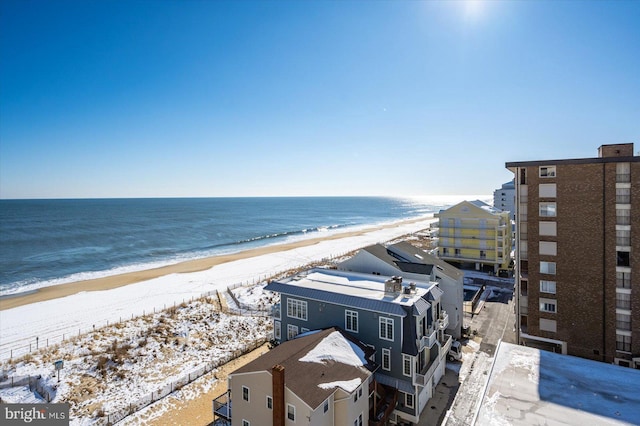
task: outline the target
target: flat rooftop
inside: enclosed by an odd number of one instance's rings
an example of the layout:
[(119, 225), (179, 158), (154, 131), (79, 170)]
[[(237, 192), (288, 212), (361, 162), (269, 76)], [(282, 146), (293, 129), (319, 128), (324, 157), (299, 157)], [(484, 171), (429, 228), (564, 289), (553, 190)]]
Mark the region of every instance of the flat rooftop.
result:
[(640, 370), (549, 352), (502, 342), (499, 346), (477, 417), (476, 425), (621, 425), (640, 424)]
[[(407, 312), (401, 307), (416, 307), (421, 313), (430, 306), (426, 300), (432, 291), (439, 299), (441, 292), (437, 287), (437, 283), (411, 280), (403, 280), (401, 292), (395, 293), (385, 293), (385, 281), (392, 277), (371, 275), (337, 270), (328, 270), (316, 268), (305, 272), (270, 283), (264, 289), (297, 296), (301, 296), (311, 299), (358, 307), (375, 311), (381, 311), (404, 316)], [(408, 293), (403, 290), (412, 283), (416, 283), (415, 289)]]

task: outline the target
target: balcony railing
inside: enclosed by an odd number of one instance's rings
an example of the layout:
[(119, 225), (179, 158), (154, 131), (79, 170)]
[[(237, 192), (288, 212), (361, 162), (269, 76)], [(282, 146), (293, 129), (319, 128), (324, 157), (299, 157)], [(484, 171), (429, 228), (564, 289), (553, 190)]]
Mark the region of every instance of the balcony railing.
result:
[(413, 384), (424, 387), (428, 384), (436, 369), (439, 364), (439, 358), (435, 358), (429, 365), (424, 374), (415, 374), (414, 377)]
[(439, 330), (443, 330), (447, 328), (449, 324), (449, 317), (446, 311), (442, 310), (440, 314), (440, 318), (438, 320), (438, 326)]
[(221, 418), (231, 423), (232, 415), (232, 405), (230, 397), (230, 392), (225, 392), (225, 393), (217, 397), (213, 400), (213, 404), (214, 422), (216, 418)]
[(418, 339), (417, 340), (418, 351), (421, 351), (426, 348), (431, 348), (436, 343), (437, 339), (436, 335), (436, 331), (435, 330), (428, 336), (423, 336), (422, 338)]
[(440, 357), (443, 358), (447, 355), (449, 350), (451, 347), (453, 340), (452, 336), (448, 334), (443, 334), (444, 339), (441, 345), (440, 352)]

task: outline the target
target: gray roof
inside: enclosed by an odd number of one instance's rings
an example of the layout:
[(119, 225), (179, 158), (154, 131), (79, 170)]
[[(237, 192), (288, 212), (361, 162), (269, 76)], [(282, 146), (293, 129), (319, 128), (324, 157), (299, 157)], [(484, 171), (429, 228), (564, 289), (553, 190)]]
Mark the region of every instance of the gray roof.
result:
[(253, 361), (234, 371), (230, 376), (233, 381), (233, 375), (267, 371), (270, 375), (274, 365), (283, 365), (285, 372), (285, 386), (298, 396), (314, 410), (336, 391), (336, 387), (325, 388), (318, 385), (329, 383), (359, 379), (363, 382), (377, 369), (377, 365), (370, 361), (364, 366), (354, 366), (335, 361), (327, 361), (322, 363), (299, 361), (306, 355), (320, 344), (324, 338), (337, 331), (348, 341), (362, 350), (366, 359), (369, 360), (375, 350), (365, 345), (343, 330), (337, 327), (332, 327), (318, 332), (305, 334), (294, 339), (283, 343)]
[[(344, 306), (354, 307), (366, 310), (404, 317), (406, 313), (402, 306), (391, 301), (378, 300), (355, 296), (321, 290), (302, 287), (295, 285), (295, 281), (290, 283), (285, 283), (274, 281), (265, 286), (265, 290), (271, 291), (298, 297), (303, 297), (307, 299), (326, 302)], [(418, 300), (425, 300), (421, 298)]]
[[(430, 254), (419, 248), (414, 246), (408, 242), (405, 241), (390, 245), (386, 249), (400, 256), (402, 252), (404, 254), (403, 258), (407, 261), (435, 266), (437, 270), (441, 270), (443, 274), (456, 280), (462, 279), (464, 275), (462, 271), (439, 258)], [(371, 253), (375, 255), (372, 251)]]
[(383, 374), (379, 372), (375, 372), (375, 380), (381, 384), (395, 388), (405, 393), (409, 393), (411, 394), (415, 392), (415, 390), (411, 382), (405, 380), (401, 380), (395, 377), (388, 376)]
[(377, 244), (361, 249), (366, 251), (383, 261), (394, 267), (400, 271), (408, 273), (413, 273), (425, 275), (430, 275), (433, 265), (419, 262), (414, 262), (413, 259), (406, 259), (389, 251), (386, 247), (380, 244)]

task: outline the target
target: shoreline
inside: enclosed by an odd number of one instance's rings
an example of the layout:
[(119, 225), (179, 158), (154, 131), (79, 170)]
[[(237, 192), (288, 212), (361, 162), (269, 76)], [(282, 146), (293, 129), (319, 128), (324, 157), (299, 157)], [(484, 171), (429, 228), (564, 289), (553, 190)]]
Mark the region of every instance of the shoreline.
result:
[(26, 305), (61, 298), (83, 292), (101, 291), (113, 289), (173, 274), (200, 272), (225, 263), (294, 249), (313, 245), (326, 241), (357, 236), (378, 230), (392, 228), (433, 218), (433, 214), (423, 216), (380, 225), (368, 227), (358, 230), (317, 237), (286, 243), (270, 245), (246, 250), (230, 254), (219, 255), (185, 261), (160, 267), (62, 284), (44, 287), (22, 293), (7, 295), (0, 298), (0, 311), (6, 310)]

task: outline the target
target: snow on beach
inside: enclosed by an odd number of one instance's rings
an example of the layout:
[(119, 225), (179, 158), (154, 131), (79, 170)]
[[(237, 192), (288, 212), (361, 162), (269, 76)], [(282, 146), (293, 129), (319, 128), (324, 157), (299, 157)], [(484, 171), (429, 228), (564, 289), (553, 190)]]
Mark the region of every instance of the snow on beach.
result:
[(360, 235), (331, 240), (325, 240), (315, 244), (284, 251), (234, 261), (218, 265), (206, 271), (168, 275), (130, 285), (103, 291), (83, 292), (65, 297), (0, 311), (0, 360), (28, 352), (30, 343), (35, 349), (37, 337), (39, 346), (61, 341), (63, 337), (81, 333), (111, 323), (161, 310), (207, 293), (225, 289), (229, 286), (243, 282), (255, 282), (283, 271), (303, 266), (313, 261), (340, 255), (368, 245), (386, 241), (427, 228), (434, 219), (430, 216), (418, 221), (401, 223), (397, 226), (379, 229)]
[[(149, 404), (177, 391), (182, 391), (183, 386), (207, 372), (266, 341), (271, 334), (272, 323), (268, 316), (241, 316), (221, 312), (216, 297), (200, 299), (159, 312), (119, 323), (67, 340), (58, 346), (28, 354), (16, 363), (3, 365), (2, 374), (17, 379), (30, 376), (29, 385), (0, 389), (0, 398), (5, 402), (23, 403), (28, 402), (70, 402), (71, 425), (113, 423)], [(261, 291), (263, 285), (257, 287), (262, 297), (241, 301), (244, 305), (255, 301), (266, 306), (274, 296)], [(60, 382), (53, 363), (61, 359), (64, 363)], [(195, 396), (184, 394), (185, 398)]]
[[(3, 364), (0, 381), (7, 377), (32, 376), (38, 392), (18, 387), (0, 390), (0, 397), (6, 402), (24, 402), (36, 400), (71, 401), (73, 424), (98, 424), (115, 421), (150, 402), (181, 388), (186, 381), (185, 376), (199, 376), (206, 369), (232, 358), (249, 345), (260, 343), (270, 335), (271, 323), (269, 316), (249, 317), (225, 314), (212, 305), (220, 293), (233, 284), (257, 282), (291, 269), (303, 267), (311, 262), (347, 253), (370, 244), (387, 241), (428, 228), (433, 219), (427, 218), (416, 222), (402, 223), (395, 227), (378, 229), (361, 235), (322, 241), (316, 244), (222, 264), (201, 272), (169, 275), (106, 291), (82, 292), (74, 295), (0, 311), (0, 354), (5, 361), (11, 354), (16, 362)], [(273, 303), (273, 295), (263, 293), (263, 284), (233, 290), (241, 308), (268, 309)], [(53, 362), (63, 359), (62, 379), (58, 384)]]

